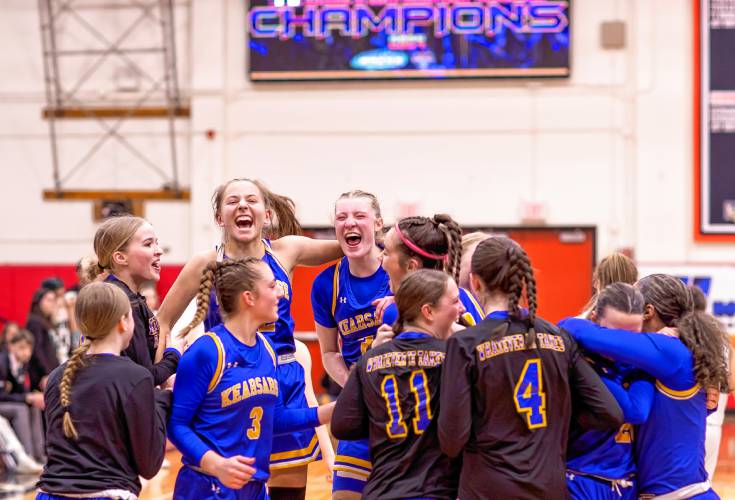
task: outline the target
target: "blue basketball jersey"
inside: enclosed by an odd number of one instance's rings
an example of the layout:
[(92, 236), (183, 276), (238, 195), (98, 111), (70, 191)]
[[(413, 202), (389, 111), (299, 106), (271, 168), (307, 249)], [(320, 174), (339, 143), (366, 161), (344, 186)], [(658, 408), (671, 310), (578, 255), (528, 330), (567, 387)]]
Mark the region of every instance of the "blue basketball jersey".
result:
[[(483, 320), (486, 316), (482, 307), (470, 291), (463, 288), (459, 288), (459, 297), (466, 311), (460, 316), (468, 326), (474, 326)], [(394, 303), (385, 308), (383, 319), (383, 323), (389, 325), (393, 325), (398, 317), (398, 310)]]
[[(259, 335), (255, 346), (250, 347), (237, 340), (225, 327), (223, 323), (195, 341), (185, 353), (181, 360), (174, 392), (171, 438), (182, 453), (184, 464), (197, 467), (206, 451), (211, 450), (224, 457), (239, 455), (256, 458), (254, 480), (265, 481), (269, 478), (269, 462), (273, 428), (274, 411), (279, 398), (275, 353), (263, 336)], [(188, 418), (188, 422), (184, 429), (175, 425)], [(201, 387), (206, 380), (210, 380), (206, 387)]]
[(637, 427), (637, 440), (635, 450), (638, 473), (639, 492), (643, 493), (664, 494), (694, 483), (707, 481), (708, 476), (704, 466), (706, 421), (707, 413), (705, 393), (695, 381), (692, 373), (692, 384), (690, 390), (676, 391), (657, 381), (651, 416), (647, 422)]
[(380, 266), (372, 276), (361, 278), (351, 275), (347, 257), (343, 257), (338, 263), (327, 268), (318, 275), (313, 284), (311, 296), (315, 319), (318, 324), (328, 328), (337, 328), (340, 336), (343, 359), (348, 368), (357, 361), (370, 346), (379, 326), (374, 319), (375, 306), (371, 305), (373, 301), (390, 293), (388, 274)]
[[(559, 323), (561, 327), (572, 333), (580, 345), (587, 349), (632, 365), (646, 372), (656, 379), (651, 411), (647, 421), (636, 428), (635, 456), (637, 467), (638, 486), (640, 494), (662, 495), (692, 485), (706, 482), (708, 477), (704, 467), (706, 419), (706, 395), (696, 380), (693, 355), (681, 340), (657, 333), (633, 333), (620, 330), (605, 329), (583, 319), (568, 318)], [(714, 499), (717, 495), (710, 491), (706, 494)]]
[(197, 340), (183, 355), (177, 374), (169, 432), (172, 441), (182, 453), (183, 464), (197, 469), (205, 453), (210, 450), (226, 458), (238, 455), (255, 458), (253, 480), (265, 482), (269, 476), (269, 464), (274, 434), (319, 426), (317, 408), (285, 409), (277, 377), (277, 356), (263, 334), (258, 333), (255, 346), (248, 346), (236, 338), (224, 325), (220, 324)]
[[(594, 430), (586, 430), (573, 420), (570, 430), (569, 443), (567, 454), (567, 469), (574, 473), (581, 473), (610, 480), (629, 479), (634, 475), (636, 469), (633, 453), (633, 444), (635, 436), (633, 423), (627, 422), (616, 431)], [(643, 378), (643, 374), (627, 365), (610, 361), (594, 355), (586, 357), (597, 373), (609, 384), (618, 384), (620, 391), (624, 391), (632, 384)], [(649, 392), (648, 400), (642, 403), (647, 406), (645, 411), (646, 415), (650, 412), (651, 396)], [(624, 403), (619, 402), (622, 408)]]
[[(279, 316), (276, 322), (265, 325), (260, 331), (267, 337), (277, 354), (294, 353), (295, 349), (293, 337), (294, 327), (294, 321), (291, 315), (292, 290), (289, 275), (273, 253), (269, 240), (264, 239), (265, 253), (262, 260), (268, 264), (274, 275), (278, 286), (283, 290), (283, 296), (279, 302), (278, 310)], [(214, 288), (211, 293), (209, 310), (204, 320), (205, 329), (209, 331), (222, 322)], [(221, 247), (218, 251), (218, 260), (228, 259)]]

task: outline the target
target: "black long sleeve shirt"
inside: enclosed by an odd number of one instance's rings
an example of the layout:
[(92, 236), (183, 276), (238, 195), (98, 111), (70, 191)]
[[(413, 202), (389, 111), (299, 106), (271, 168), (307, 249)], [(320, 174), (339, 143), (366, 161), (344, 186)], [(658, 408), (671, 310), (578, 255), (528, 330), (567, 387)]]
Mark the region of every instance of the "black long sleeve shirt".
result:
[(439, 390), (446, 345), (444, 341), (412, 332), (405, 332), (389, 342), (369, 350), (356, 365), (338, 398), (332, 419), (331, 431), (338, 439), (359, 439), (369, 437), (372, 470), (362, 495), (368, 499), (428, 498), (452, 500), (457, 498), (457, 480), (460, 461), (451, 459), (440, 450), (438, 442), (436, 416), (440, 411)]
[(128, 357), (138, 364), (148, 369), (153, 376), (155, 385), (160, 385), (176, 372), (181, 355), (174, 349), (166, 349), (162, 359), (158, 363), (154, 363), (160, 333), (158, 321), (148, 306), (143, 296), (133, 291), (122, 281), (111, 275), (105, 280), (121, 288), (128, 296), (131, 306), (134, 322), (134, 333), (129, 345), (122, 354)]
[(30, 331), (34, 337), (33, 355), (29, 363), (29, 374), (31, 378), (31, 384), (34, 389), (38, 388), (42, 378), (50, 374), (59, 364), (55, 347), (49, 333), (48, 324), (42, 317), (32, 312), (27, 318), (26, 329)]
[(565, 475), (565, 463), (569, 429), (572, 418), (583, 419), (588, 426), (618, 428), (623, 422), (622, 411), (591, 366), (584, 360), (577, 345), (568, 333), (541, 319), (536, 319), (537, 348), (525, 349), (525, 335), (528, 329), (525, 321), (489, 317), (474, 327), (453, 335), (447, 342), (447, 352), (442, 375), (438, 432), (441, 449), (450, 456), (463, 455), (463, 467), (460, 477), (459, 498), (470, 498), (560, 499), (568, 497)]
[(21, 367), (21, 373), (16, 376), (11, 367), (10, 353), (8, 351), (0, 352), (0, 384), (3, 384), (0, 388), (0, 402), (9, 402), (26, 403), (26, 396), (30, 391), (30, 382), (28, 379), (29, 375), (27, 372), (28, 364)]
[(60, 401), (60, 383), (66, 363), (51, 372), (45, 392), (48, 460), (38, 484), (39, 488), (48, 493), (62, 495), (66, 493), (82, 494), (111, 489), (123, 489), (138, 495), (141, 489), (139, 477), (152, 478), (159, 470), (165, 454), (166, 423), (172, 400), (172, 392), (154, 389), (153, 379), (149, 371), (123, 356), (103, 355), (86, 356), (86, 365), (77, 371), (72, 384), (70, 414), (79, 436), (78, 440), (68, 439), (63, 432), (63, 418), (65, 410)]

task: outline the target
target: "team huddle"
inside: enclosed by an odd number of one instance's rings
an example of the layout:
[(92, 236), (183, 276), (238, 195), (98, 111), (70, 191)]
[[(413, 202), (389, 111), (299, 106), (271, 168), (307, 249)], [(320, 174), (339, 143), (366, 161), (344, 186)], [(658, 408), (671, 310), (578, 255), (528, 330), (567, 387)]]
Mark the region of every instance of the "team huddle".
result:
[[(539, 317), (533, 265), (524, 249), (510, 238), (474, 233), (463, 236), (460, 226), (448, 215), (403, 217), (385, 232), (377, 197), (361, 190), (343, 193), (334, 208), (336, 241), (302, 237), (291, 199), (273, 193), (257, 180), (234, 179), (218, 187), (213, 198), (214, 217), (224, 236), (217, 249), (197, 254), (186, 264), (155, 316), (137, 291), (142, 283), (159, 279), (161, 251), (152, 225), (131, 215), (106, 220), (93, 240), (97, 261), (78, 297), (75, 312), (85, 340), (70, 359), (51, 374), (46, 389), (47, 463), (39, 483), (39, 499), (90, 498), (135, 499), (141, 490), (139, 476), (150, 478), (161, 468), (167, 436), (181, 453), (183, 463), (176, 480), (173, 499), (306, 499), (306, 465), (322, 456), (333, 471), (333, 498), (417, 499), (716, 498), (705, 469), (705, 428), (713, 394), (729, 392), (728, 339), (716, 319), (695, 308), (691, 290), (676, 277), (660, 274), (638, 279), (634, 264), (622, 255), (604, 259), (595, 275), (596, 293), (580, 316), (553, 324)], [(325, 370), (342, 389), (336, 402), (317, 406), (310, 384), (310, 363), (293, 334), (291, 275), (295, 267), (329, 264), (313, 282), (311, 301)], [(196, 310), (184, 329), (174, 327), (195, 298)], [(340, 441), (334, 453), (323, 425)]]

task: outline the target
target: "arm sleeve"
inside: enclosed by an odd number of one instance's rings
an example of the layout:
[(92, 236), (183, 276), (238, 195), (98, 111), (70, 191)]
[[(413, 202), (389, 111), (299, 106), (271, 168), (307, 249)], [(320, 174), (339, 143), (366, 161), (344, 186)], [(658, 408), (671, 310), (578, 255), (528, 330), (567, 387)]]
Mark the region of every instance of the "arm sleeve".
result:
[(311, 300), (314, 317), (316, 322), (321, 325), (328, 328), (336, 328), (337, 324), (333, 316), (331, 308), (333, 297), (333, 277), (335, 270), (334, 265), (322, 271), (316, 278), (311, 289)]
[(274, 419), (274, 428), (273, 435), (295, 432), (320, 426), (317, 407), (305, 408), (299, 408), (287, 409), (281, 404), (280, 399), (275, 408)]
[(603, 382), (614, 397), (622, 410), (625, 422), (636, 425), (645, 423), (650, 412), (653, 403), (654, 391), (653, 385), (649, 380), (641, 379), (632, 382), (627, 390), (617, 382), (603, 378)]
[(159, 471), (165, 454), (166, 434), (166, 417), (167, 411), (170, 406), (170, 395), (167, 402), (165, 394), (156, 395), (151, 376), (147, 376), (136, 384), (128, 396), (123, 410), (128, 429), (132, 447), (132, 457), (139, 474), (149, 480)]
[(398, 318), (398, 312), (397, 307), (394, 303), (390, 303), (386, 308), (383, 314), (383, 324), (390, 326), (392, 326)]
[(154, 378), (154, 384), (159, 385), (166, 381), (171, 376), (176, 373), (181, 357), (177, 350), (169, 348), (165, 350), (162, 359), (157, 363), (152, 365), (150, 370)]
[(178, 450), (194, 464), (199, 465), (202, 457), (210, 449), (190, 426), (191, 422), (207, 394), (209, 385), (215, 373), (218, 353), (213, 340), (207, 336), (199, 338), (187, 351), (181, 360), (173, 393), (173, 404), (171, 417), (169, 423), (169, 437)]
[(368, 411), (363, 398), (362, 387), (359, 370), (362, 364), (360, 363), (352, 372), (349, 377), (337, 400), (332, 418), (331, 429), (332, 434), (338, 439), (351, 440), (364, 439), (369, 437)]
[(690, 388), (694, 382), (692, 371), (692, 355), (679, 339), (656, 333), (634, 333), (623, 330), (607, 329), (589, 321), (577, 318), (569, 318), (560, 322), (560, 326), (572, 334), (579, 344), (586, 349), (634, 366), (646, 372), (666, 385), (678, 390)]
[(455, 337), (450, 337), (447, 343), (447, 353), (442, 369), (440, 399), (440, 410), (438, 420), (438, 434), (441, 450), (450, 457), (456, 457), (461, 453), (470, 436), (472, 421), (472, 366), (473, 360), (462, 347)]
[(179, 363), (180, 357), (179, 353), (173, 349), (165, 351), (163, 357), (159, 363), (154, 364), (148, 349), (147, 338), (148, 325), (144, 324), (139, 313), (135, 309), (133, 312), (135, 328), (133, 336), (129, 345), (124, 351), (124, 355), (150, 371), (154, 380), (154, 385), (160, 385), (176, 372)]
[(578, 347), (572, 340), (570, 344), (571, 355), (570, 376), (570, 384), (572, 392), (572, 400), (578, 421), (585, 428), (596, 428), (605, 429), (618, 427), (624, 423), (623, 412), (615, 399), (591, 366), (580, 354)]

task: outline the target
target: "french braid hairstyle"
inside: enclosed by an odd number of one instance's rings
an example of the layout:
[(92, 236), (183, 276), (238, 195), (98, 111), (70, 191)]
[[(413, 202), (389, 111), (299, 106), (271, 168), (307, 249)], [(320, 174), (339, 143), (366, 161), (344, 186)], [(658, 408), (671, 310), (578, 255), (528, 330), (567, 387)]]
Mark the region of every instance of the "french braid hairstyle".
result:
[(112, 284), (101, 282), (96, 282), (87, 285), (80, 290), (75, 306), (75, 313), (79, 327), (84, 337), (84, 342), (75, 350), (65, 366), (60, 383), (60, 397), (61, 405), (65, 409), (63, 419), (63, 431), (65, 436), (70, 439), (78, 440), (78, 434), (70, 412), (73, 381), (79, 369), (83, 367), (85, 363), (84, 358), (93, 342), (106, 338), (123, 317), (131, 314), (130, 303), (128, 298), (120, 288)]
[(295, 214), (295, 204), (291, 198), (272, 192), (263, 182), (256, 179), (242, 178), (234, 178), (217, 187), (212, 197), (212, 207), (214, 212), (215, 218), (219, 215), (222, 205), (224, 193), (229, 185), (236, 182), (248, 182), (256, 186), (262, 195), (264, 203), (266, 209), (271, 211), (272, 215), (272, 223), (270, 227), (265, 229), (265, 236), (269, 238), (276, 239), (286, 235), (299, 235), (303, 233), (302, 228)]
[(197, 307), (194, 317), (190, 323), (180, 331), (179, 337), (185, 337), (189, 332), (203, 321), (210, 307), (211, 291), (214, 286), (217, 301), (223, 318), (236, 311), (239, 295), (245, 291), (254, 291), (258, 280), (262, 277), (264, 262), (260, 259), (253, 257), (242, 259), (230, 259), (220, 262), (212, 262), (207, 265), (202, 275), (197, 296)]
[[(515, 241), (506, 237), (490, 237), (480, 242), (474, 252), (471, 263), (471, 272), (480, 279), (489, 293), (500, 292), (508, 296), (508, 315), (527, 321), (527, 329), (525, 344), (527, 348), (535, 345), (536, 339), (535, 323), (537, 307), (536, 281), (529, 257), (523, 248)], [(528, 314), (523, 316), (520, 304), (525, 289)]]
[[(402, 254), (402, 263), (411, 258), (417, 258), (421, 263), (423, 268), (443, 270), (458, 282), (462, 252), (462, 229), (448, 214), (436, 214), (431, 218), (416, 216), (407, 217), (397, 222), (396, 226), (400, 230), (401, 240), (400, 247)], [(435, 257), (428, 257), (417, 252), (410, 248), (409, 243), (418, 247), (424, 252), (432, 255)], [(409, 239), (407, 243), (403, 238)]]
[(447, 284), (450, 278), (446, 273), (436, 270), (422, 269), (408, 275), (401, 283), (395, 297), (395, 301), (398, 312), (398, 317), (393, 327), (394, 332), (398, 334), (405, 330), (407, 324), (414, 322), (421, 314), (421, 309), (425, 304), (436, 305), (444, 294), (447, 288)]
[(695, 377), (701, 387), (715, 387), (724, 393), (729, 392), (727, 348), (729, 340), (720, 323), (712, 316), (704, 312), (695, 310), (691, 292), (679, 278), (664, 274), (653, 274), (639, 280), (636, 285), (643, 295), (646, 304), (651, 304), (665, 326), (678, 328), (680, 339), (693, 354)]

